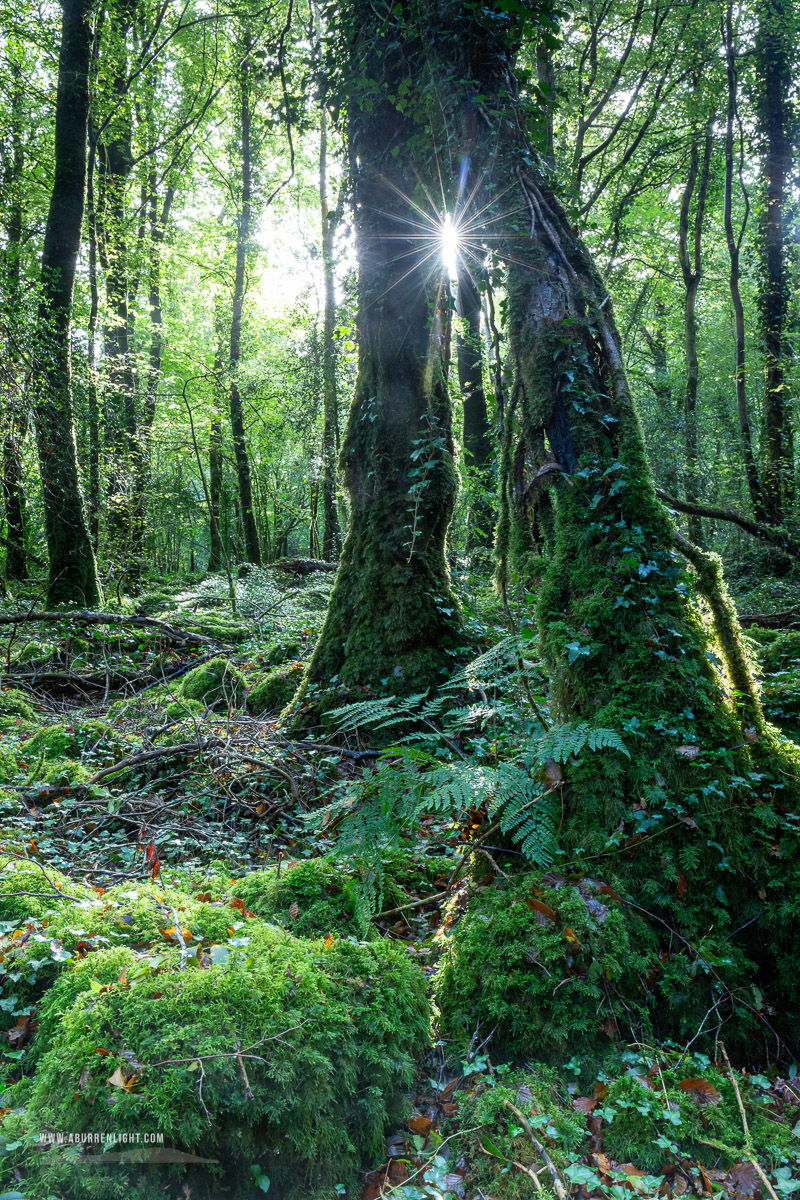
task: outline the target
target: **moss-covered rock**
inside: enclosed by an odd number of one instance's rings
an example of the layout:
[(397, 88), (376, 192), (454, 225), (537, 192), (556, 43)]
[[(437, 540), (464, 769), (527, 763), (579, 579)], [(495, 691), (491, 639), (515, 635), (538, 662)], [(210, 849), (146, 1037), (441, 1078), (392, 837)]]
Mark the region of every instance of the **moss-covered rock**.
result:
[(256, 715), (268, 712), (280, 712), (292, 700), (303, 677), (304, 669), (301, 664), (295, 664), (286, 669), (271, 672), (252, 688), (248, 696), (248, 708)]
[(258, 920), (250, 920), (246, 946), (233, 941), (199, 958), (191, 954), (181, 970), (180, 949), (169, 949), (155, 959), (119, 945), (70, 962), (39, 1004), (37, 1066), (32, 1082), (23, 1083), (13, 1101), (24, 1106), (24, 1128), (18, 1158), (32, 1195), (75, 1194), (80, 1170), (81, 1195), (106, 1200), (121, 1194), (152, 1197), (164, 1184), (164, 1168), (113, 1164), (90, 1173), (61, 1150), (44, 1155), (31, 1144), (39, 1129), (101, 1133), (129, 1129), (163, 1136), (166, 1147), (220, 1162), (219, 1169), (174, 1167), (173, 1176), (189, 1179), (194, 1196), (215, 1195), (213, 1176), (222, 1174), (238, 1196), (255, 1195), (254, 1177), (269, 1179), (271, 1196), (333, 1199), (337, 1188), (356, 1188), (359, 1169), (381, 1161), (386, 1124), (400, 1115), (404, 1088), (413, 1078), (413, 1051), (420, 1048), (427, 1030), (423, 975), (392, 944), (306, 943)]
[(233, 894), (241, 899), (246, 908), (267, 919), (277, 922), (298, 936), (323, 936), (331, 932), (363, 938), (369, 931), (369, 924), (359, 910), (355, 880), (344, 872), (340, 864), (333, 864), (324, 859), (312, 859), (292, 864), (278, 872), (276, 867), (251, 873), (234, 883)]
[(303, 644), (298, 639), (281, 639), (273, 644), (266, 653), (266, 664), (276, 667), (288, 662), (295, 661), (303, 657), (305, 652)]
[(245, 692), (245, 681), (238, 669), (225, 657), (219, 656), (197, 666), (183, 678), (178, 689), (182, 698), (199, 701), (208, 708), (212, 708), (224, 705), (238, 707), (244, 702)]

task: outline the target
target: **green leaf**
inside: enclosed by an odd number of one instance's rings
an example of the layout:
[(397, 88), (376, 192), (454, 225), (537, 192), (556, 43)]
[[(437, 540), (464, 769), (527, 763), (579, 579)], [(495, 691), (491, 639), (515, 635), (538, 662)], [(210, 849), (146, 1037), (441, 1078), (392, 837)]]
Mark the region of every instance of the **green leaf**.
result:
[(491, 1154), (501, 1158), (507, 1158), (491, 1141), (485, 1133), (481, 1133), (482, 1141), (485, 1149)]

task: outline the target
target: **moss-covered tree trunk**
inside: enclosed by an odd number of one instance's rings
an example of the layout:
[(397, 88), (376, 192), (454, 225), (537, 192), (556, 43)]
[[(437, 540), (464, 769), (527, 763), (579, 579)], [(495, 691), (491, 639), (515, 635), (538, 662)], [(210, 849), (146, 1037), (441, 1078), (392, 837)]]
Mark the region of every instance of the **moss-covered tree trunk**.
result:
[(349, 77), (357, 83), (349, 111), (355, 229), (359, 262), (358, 317), (359, 368), (340, 458), (351, 506), (351, 519), (325, 624), (308, 670), (307, 686), (357, 688), (365, 685), (409, 693), (442, 681), (449, 671), (460, 628), (457, 607), (449, 585), (445, 541), (457, 487), (450, 407), (442, 358), (441, 326), (437, 313), (441, 267), (427, 258), (416, 235), (414, 148), (418, 154), (422, 129), (399, 98), (414, 85), (424, 52), (412, 25), (412, 4), (400, 3), (379, 12), (366, 0), (357, 0), (350, 6)]
[(49, 560), (48, 606), (69, 602), (91, 607), (101, 600), (95, 562), (80, 488), (72, 405), (70, 335), (73, 288), (80, 243), (86, 179), (86, 146), (89, 99), (90, 5), (86, 0), (62, 0), (62, 25), (55, 121), (54, 176), (42, 255), (41, 294), (38, 318), (41, 364), (35, 392), (34, 410)]

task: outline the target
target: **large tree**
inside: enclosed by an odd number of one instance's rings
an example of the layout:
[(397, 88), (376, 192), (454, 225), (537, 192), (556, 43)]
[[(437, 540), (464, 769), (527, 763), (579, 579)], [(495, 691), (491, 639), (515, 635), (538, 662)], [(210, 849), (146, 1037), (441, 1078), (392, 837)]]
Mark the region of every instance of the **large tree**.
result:
[(79, 479), (72, 403), (70, 334), (74, 283), (84, 210), (91, 35), (90, 0), (62, 0), (62, 24), (55, 120), (54, 175), (42, 256), (38, 359), (39, 367), (34, 410), (50, 568), (47, 603), (72, 602), (88, 606), (96, 605), (100, 598), (95, 561), (85, 514)]
[(427, 137), (424, 114), (401, 99), (414, 89), (427, 60), (424, 42), (414, 24), (416, 6), (409, 2), (376, 6), (366, 0), (354, 0), (344, 19), (347, 53), (346, 78), (355, 231), (359, 265), (357, 332), (359, 354), (358, 375), (343, 440), (341, 463), (351, 507), (350, 524), (324, 626), (305, 681), (320, 688), (373, 686), (411, 693), (441, 681), (449, 671), (458, 636), (458, 610), (449, 582), (444, 546), (457, 488), (451, 413), (443, 360), (442, 267), (434, 237), (435, 217), (417, 186), (417, 159)]

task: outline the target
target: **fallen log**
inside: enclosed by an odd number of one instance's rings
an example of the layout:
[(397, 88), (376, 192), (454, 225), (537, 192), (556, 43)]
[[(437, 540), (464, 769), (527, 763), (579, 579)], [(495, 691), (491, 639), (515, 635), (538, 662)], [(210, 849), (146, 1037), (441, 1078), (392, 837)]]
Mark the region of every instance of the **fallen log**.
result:
[(307, 559), (281, 559), (268, 565), (272, 568), (277, 569), (291, 574), (306, 575), (317, 572), (332, 573), (338, 569), (338, 564), (321, 560)]
[(739, 622), (743, 627), (754, 626), (759, 626), (766, 629), (783, 629), (800, 628), (800, 606), (779, 612), (767, 614), (763, 613), (753, 613), (739, 614)]
[(172, 625), (152, 617), (78, 610), (61, 612), (45, 611), (32, 611), (15, 614), (0, 613), (0, 626), (16, 626), (23, 623), (62, 622), (73, 622), (84, 625), (104, 625), (137, 628), (152, 628), (161, 633), (165, 639), (189, 645), (204, 646), (218, 646), (228, 649), (234, 648), (228, 644), (207, 636), (179, 629)]

